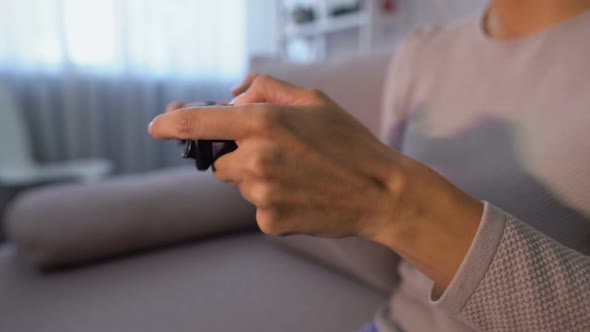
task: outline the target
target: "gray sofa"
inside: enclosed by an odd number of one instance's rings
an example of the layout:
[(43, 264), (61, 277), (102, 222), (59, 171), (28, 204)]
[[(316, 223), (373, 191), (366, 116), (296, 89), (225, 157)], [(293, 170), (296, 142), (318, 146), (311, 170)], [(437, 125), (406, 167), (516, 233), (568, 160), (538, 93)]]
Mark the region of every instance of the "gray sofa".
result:
[[(7, 219), (10, 242), (0, 247), (0, 332), (137, 331), (353, 331), (372, 318), (373, 314), (387, 299), (395, 284), (395, 255), (381, 246), (358, 239), (320, 239), (303, 236), (270, 238), (258, 232), (255, 226), (253, 207), (243, 201), (233, 188), (215, 182), (211, 174), (198, 174), (191, 166), (134, 176), (114, 178), (98, 183), (52, 186), (22, 195), (10, 209)], [(390, 53), (384, 52), (359, 58), (306, 66), (297, 66), (255, 61), (254, 68), (305, 86), (321, 88), (373, 130), (378, 131), (383, 84)]]

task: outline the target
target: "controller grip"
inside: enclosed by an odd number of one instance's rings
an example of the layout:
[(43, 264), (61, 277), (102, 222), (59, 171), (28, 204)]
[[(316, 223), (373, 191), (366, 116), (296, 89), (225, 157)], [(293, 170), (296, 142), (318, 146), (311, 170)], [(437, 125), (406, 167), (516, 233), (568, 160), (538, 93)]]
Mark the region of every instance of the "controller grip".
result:
[(197, 170), (202, 171), (206, 171), (217, 159), (226, 154), (235, 151), (238, 146), (234, 141), (226, 140), (185, 140), (185, 149), (182, 155), (183, 158), (194, 159)]

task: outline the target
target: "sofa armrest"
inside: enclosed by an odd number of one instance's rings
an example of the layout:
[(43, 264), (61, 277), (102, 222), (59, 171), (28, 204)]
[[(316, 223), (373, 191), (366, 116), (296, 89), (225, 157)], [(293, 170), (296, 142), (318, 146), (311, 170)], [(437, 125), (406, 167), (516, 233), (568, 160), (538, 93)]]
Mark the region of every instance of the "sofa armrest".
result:
[(297, 64), (269, 58), (255, 57), (251, 60), (250, 66), (252, 71), (267, 74), (307, 88), (316, 88), (322, 90), (359, 120), (374, 133), (378, 134), (380, 125), (382, 98), (387, 65), (392, 58), (393, 53), (390, 49), (357, 57), (327, 61), (311, 64)]
[(72, 264), (156, 246), (180, 242), (216, 234), (255, 227), (255, 208), (240, 197), (236, 188), (217, 182), (210, 173), (197, 173), (193, 167), (160, 171), (137, 176), (126, 176), (95, 183), (79, 183), (45, 187), (20, 195), (9, 209), (6, 222), (9, 239), (14, 242), (23, 256), (36, 267), (45, 268)]

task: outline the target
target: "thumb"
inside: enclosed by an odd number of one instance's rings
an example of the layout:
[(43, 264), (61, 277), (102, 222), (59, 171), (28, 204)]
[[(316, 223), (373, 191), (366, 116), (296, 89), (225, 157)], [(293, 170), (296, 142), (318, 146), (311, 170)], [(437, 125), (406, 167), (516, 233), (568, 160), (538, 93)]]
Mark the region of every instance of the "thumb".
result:
[(296, 103), (302, 96), (305, 90), (289, 83), (272, 77), (267, 75), (258, 75), (247, 90), (235, 98), (229, 103), (235, 105), (253, 103), (269, 103), (281, 105), (291, 105)]

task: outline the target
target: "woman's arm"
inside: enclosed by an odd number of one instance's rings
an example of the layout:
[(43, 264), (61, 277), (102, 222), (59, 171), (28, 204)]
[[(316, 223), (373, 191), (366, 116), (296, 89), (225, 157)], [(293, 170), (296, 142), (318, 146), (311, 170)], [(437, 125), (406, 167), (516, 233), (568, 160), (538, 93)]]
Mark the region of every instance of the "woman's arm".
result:
[[(488, 203), (482, 204), (453, 186), (434, 172), (414, 161), (408, 160), (405, 177), (406, 185), (401, 191), (401, 201), (412, 202), (405, 217), (391, 222), (368, 237), (391, 248), (433, 280), (435, 284), (432, 293), (433, 303), (476, 329), (484, 331), (515, 331), (519, 330), (542, 331), (590, 331), (590, 257), (564, 246)], [(395, 171), (392, 179), (400, 176)]]
[(488, 331), (506, 330), (553, 331), (590, 331), (590, 257), (562, 245), (490, 204), (486, 203), (485, 211), (477, 234), (465, 259), (450, 284), (441, 296), (433, 299), (433, 303), (477, 330)]
[[(270, 235), (301, 233), (332, 237), (358, 235), (385, 245), (426, 274), (442, 289), (449, 287), (474, 243), (478, 233), (485, 237), (494, 235), (484, 228), (490, 223), (481, 219), (485, 205), (465, 193), (428, 167), (383, 144), (369, 131), (320, 91), (300, 88), (267, 76), (259, 76), (233, 107), (188, 108), (158, 116), (148, 129), (155, 138), (230, 139), (237, 141), (239, 149), (216, 160), (215, 177), (238, 186), (242, 195), (257, 207), (256, 216), (259, 229)], [(552, 308), (543, 307), (544, 301), (559, 296), (563, 310), (578, 310), (578, 294), (563, 292), (563, 288), (546, 290), (532, 289), (541, 300), (535, 303), (541, 315), (548, 316)], [(586, 267), (579, 272), (570, 270), (557, 271), (568, 283), (588, 272)], [(535, 267), (546, 273), (542, 267), (555, 268), (551, 263), (540, 261)], [(536, 249), (524, 240), (519, 244), (534, 253)], [(527, 310), (501, 304), (504, 311)], [(588, 315), (578, 315), (575, 322), (580, 326)], [(589, 297), (587, 289), (579, 289), (583, 296)], [(485, 316), (486, 308), (473, 311)], [(524, 266), (538, 259), (533, 256)], [(542, 275), (536, 281), (551, 277)], [(581, 303), (583, 311), (587, 303)]]

